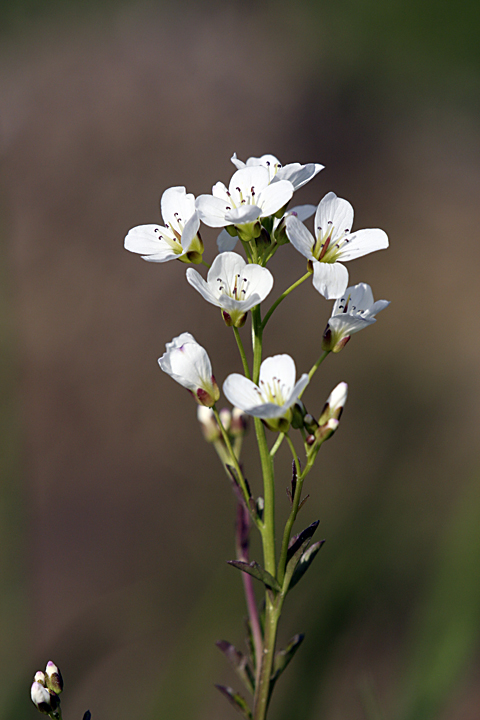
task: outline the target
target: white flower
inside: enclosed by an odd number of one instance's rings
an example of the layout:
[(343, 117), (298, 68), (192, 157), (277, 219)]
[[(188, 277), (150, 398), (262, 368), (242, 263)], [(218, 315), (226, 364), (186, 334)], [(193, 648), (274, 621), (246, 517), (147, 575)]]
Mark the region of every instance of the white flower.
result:
[(220, 396), (218, 386), (213, 375), (210, 359), (205, 349), (199, 345), (190, 333), (183, 333), (166, 344), (166, 352), (158, 361), (160, 368), (193, 394), (199, 404), (212, 407)]
[(231, 159), (232, 163), (239, 169), (244, 167), (261, 166), (266, 167), (269, 172), (270, 182), (277, 182), (281, 180), (287, 180), (291, 182), (296, 190), (304, 185), (316, 176), (325, 166), (316, 163), (309, 163), (305, 165), (298, 163), (293, 163), (283, 166), (275, 156), (267, 154), (259, 158), (253, 157), (249, 158), (246, 163), (238, 159), (235, 152)]
[(339, 261), (347, 261), (388, 247), (388, 238), (385, 232), (379, 229), (367, 229), (351, 232), (353, 221), (353, 208), (349, 202), (336, 196), (332, 191), (319, 202), (315, 217), (315, 238), (295, 216), (288, 217), (286, 223), (286, 232), (291, 244), (313, 264), (313, 286), (327, 299), (339, 298), (343, 295), (348, 284), (348, 271)]
[(193, 194), (187, 194), (185, 187), (171, 187), (164, 192), (161, 199), (161, 213), (166, 226), (161, 226), (153, 224), (137, 226), (130, 230), (125, 239), (125, 249), (139, 254), (147, 261), (160, 263), (176, 259), (186, 262), (200, 263), (202, 259), (203, 244), (198, 233), (200, 222), (195, 206), (195, 198)]
[(270, 177), (267, 168), (262, 166), (243, 167), (235, 172), (230, 181), (228, 190), (223, 183), (219, 182), (212, 187), (212, 195), (202, 195), (197, 198), (196, 205), (200, 218), (206, 225), (213, 227), (224, 227), (228, 225), (239, 226), (254, 223), (260, 218), (272, 215), (279, 211), (292, 197), (294, 188), (291, 182), (283, 180), (270, 184)]
[(351, 335), (363, 329), (376, 322), (375, 315), (389, 305), (390, 301), (382, 300), (374, 302), (373, 296), (370, 286), (364, 283), (347, 288), (343, 296), (334, 302), (334, 307), (323, 336), (322, 346), (324, 350), (330, 350), (334, 352), (339, 352), (349, 340)]
[(207, 275), (206, 282), (197, 271), (192, 268), (187, 268), (186, 275), (188, 281), (208, 302), (221, 308), (223, 316), (227, 325), (238, 327), (244, 324), (248, 310), (257, 305), (264, 300), (271, 290), (273, 285), (273, 277), (269, 270), (256, 264), (247, 264), (241, 256), (232, 252), (224, 252), (216, 257)]
[(294, 361), (289, 355), (281, 354), (266, 359), (261, 363), (258, 386), (250, 380), (239, 374), (232, 374), (227, 377), (223, 385), (224, 394), (232, 404), (250, 415), (266, 420), (272, 429), (283, 429), (284, 426), (276, 424), (270, 421), (280, 418), (285, 418), (288, 424), (291, 418), (290, 410), (309, 381), (308, 374), (303, 374), (296, 384), (296, 370)]

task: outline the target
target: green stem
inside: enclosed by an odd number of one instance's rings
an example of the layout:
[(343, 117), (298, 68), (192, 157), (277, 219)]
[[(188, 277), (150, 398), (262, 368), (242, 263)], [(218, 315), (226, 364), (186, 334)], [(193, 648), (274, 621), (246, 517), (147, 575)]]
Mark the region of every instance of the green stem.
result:
[(275, 301), (266, 314), (262, 324), (262, 330), (264, 329), (268, 321), (275, 310), (278, 306), (291, 292), (305, 281), (312, 273), (309, 271), (279, 296), (279, 298)]
[[(310, 381), (317, 370), (322, 363), (331, 351), (324, 351), (324, 352), (317, 361), (312, 367), (308, 374), (309, 380)], [(301, 391), (299, 395), (299, 399), (301, 398), (307, 386)]]
[(208, 268), (209, 270), (211, 266), (211, 265), (202, 259), (201, 264)]
[(250, 373), (246, 356), (244, 348), (238, 328), (234, 326), (233, 329), (241, 357), (244, 371), (245, 375), (248, 379), (251, 379)]
[(259, 677), (256, 686), (254, 701), (253, 716), (253, 720), (265, 720), (270, 696), (270, 681), (274, 659), (277, 628), (283, 602), (283, 598), (280, 594), (274, 602), (267, 591), (266, 602), (266, 607), (263, 656)]
[(244, 477), (235, 454), (228, 435), (221, 421), (219, 413), (214, 405), (212, 409), (218, 425), (221, 431), (223, 439), (228, 450), (242, 490), (248, 508), (249, 495)]
[(273, 458), (283, 441), (285, 437), (285, 433), (279, 433), (277, 439), (272, 447), (270, 451), (270, 456)]

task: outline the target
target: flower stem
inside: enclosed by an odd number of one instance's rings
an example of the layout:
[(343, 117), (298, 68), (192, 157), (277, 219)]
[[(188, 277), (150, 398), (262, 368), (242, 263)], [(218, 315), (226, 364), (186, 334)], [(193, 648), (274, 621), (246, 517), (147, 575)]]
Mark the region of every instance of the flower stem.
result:
[[(331, 351), (324, 351), (324, 352), (310, 370), (308, 374), (309, 380), (310, 381), (317, 370), (322, 363)], [(299, 395), (299, 399), (301, 398), (306, 388), (304, 388)]]
[(272, 447), (270, 451), (270, 456), (273, 458), (278, 450), (284, 439), (285, 435), (284, 433), (279, 433), (277, 439)]
[(233, 326), (233, 330), (237, 343), (242, 361), (244, 371), (245, 375), (248, 379), (251, 379), (250, 373), (246, 356), (244, 348), (239, 331), (237, 327)]
[(222, 434), (223, 439), (228, 450), (235, 470), (238, 478), (238, 480), (248, 507), (249, 495), (244, 477), (235, 454), (228, 435), (221, 421), (219, 413), (214, 405), (212, 409), (218, 425)]
[(293, 290), (304, 282), (312, 273), (309, 271), (280, 295), (278, 299), (275, 301), (266, 314), (262, 324), (262, 332), (265, 327), (268, 321), (275, 310), (278, 306)]

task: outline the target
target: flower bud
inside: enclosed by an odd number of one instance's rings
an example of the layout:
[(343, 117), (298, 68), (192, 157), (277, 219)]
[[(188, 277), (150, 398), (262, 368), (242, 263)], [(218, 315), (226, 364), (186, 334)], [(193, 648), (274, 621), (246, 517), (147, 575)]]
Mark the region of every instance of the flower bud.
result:
[(292, 408), (292, 419), (291, 424), (294, 429), (299, 429), (303, 427), (304, 423), (304, 418), (306, 414), (306, 408), (301, 400), (297, 400)]
[(337, 429), (339, 424), (338, 420), (331, 418), (328, 422), (323, 425), (319, 427), (315, 433), (315, 441), (318, 443), (322, 443), (331, 437)]
[(45, 675), (42, 671), (38, 671), (35, 673), (34, 680), (36, 682), (37, 682), (45, 687)]
[(228, 432), (230, 428), (231, 422), (231, 413), (229, 409), (227, 408), (222, 408), (219, 413), (220, 418), (223, 428)]
[(339, 420), (343, 411), (344, 405), (345, 405), (348, 393), (348, 385), (344, 382), (340, 382), (334, 389), (329, 396), (323, 409), (317, 425), (323, 426), (328, 420), (332, 418)]
[(306, 431), (310, 434), (316, 433), (315, 432), (318, 427), (318, 423), (315, 419), (311, 414), (307, 413), (304, 417), (304, 427)]
[(199, 421), (204, 438), (208, 442), (215, 442), (220, 437), (221, 433), (212, 410), (206, 406), (200, 405), (197, 408), (197, 420)]
[(63, 689), (63, 679), (61, 674), (57, 666), (51, 661), (48, 661), (46, 668), (46, 685), (49, 690), (57, 694), (57, 695), (61, 693)]
[(242, 437), (245, 433), (247, 429), (248, 425), (248, 417), (244, 411), (238, 408), (234, 407), (231, 414), (231, 418), (230, 433), (233, 437)]
[(60, 703), (59, 699), (55, 693), (52, 693), (41, 684), (35, 680), (31, 687), (31, 697), (32, 701), (36, 706), (39, 711), (46, 715), (50, 715), (58, 709)]

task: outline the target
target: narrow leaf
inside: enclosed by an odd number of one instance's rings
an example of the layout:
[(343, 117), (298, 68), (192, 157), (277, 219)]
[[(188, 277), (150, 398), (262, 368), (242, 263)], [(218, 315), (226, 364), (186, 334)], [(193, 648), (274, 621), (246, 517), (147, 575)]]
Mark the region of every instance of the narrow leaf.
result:
[(317, 520), (298, 534), (291, 539), (289, 545), (287, 552), (287, 564), (292, 558), (304, 544), (312, 538), (320, 522)]
[(293, 588), (303, 576), (309, 567), (318, 552), (325, 542), (325, 540), (321, 540), (311, 545), (303, 554), (298, 564), (293, 573), (289, 586), (289, 591)]
[(217, 641), (216, 645), (225, 655), (235, 670), (237, 674), (242, 681), (248, 691), (253, 695), (254, 693), (254, 677), (246, 656), (238, 650), (231, 644), (227, 641)]
[(293, 657), (305, 637), (303, 633), (302, 634), (298, 634), (293, 637), (285, 648), (279, 651), (275, 655), (274, 662), (270, 685), (270, 693), (273, 688), (273, 686), (278, 678), (286, 668), (290, 661)]
[(215, 686), (229, 701), (247, 720), (252, 720), (252, 715), (247, 703), (244, 698), (234, 691), (232, 688), (216, 684)]
[(292, 461), (292, 472), (291, 489), (289, 493), (289, 494), (292, 499), (292, 504), (293, 502), (293, 497), (294, 499), (297, 483), (297, 473), (295, 461)]
[(91, 712), (88, 710), (84, 713), (83, 720), (91, 720)]
[(236, 560), (231, 560), (227, 563), (261, 581), (265, 586), (278, 592), (280, 592), (281, 588), (277, 580), (267, 571), (254, 561), (248, 563)]

